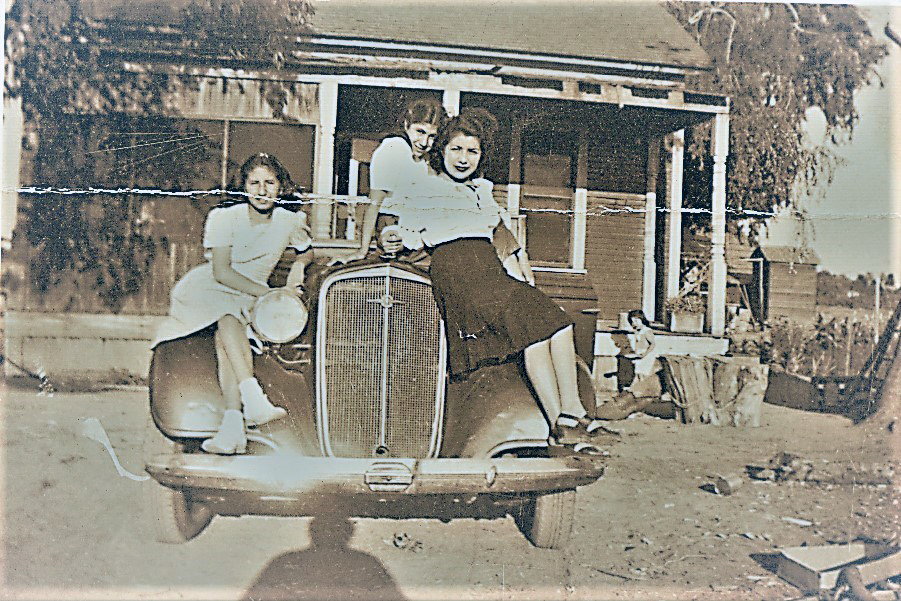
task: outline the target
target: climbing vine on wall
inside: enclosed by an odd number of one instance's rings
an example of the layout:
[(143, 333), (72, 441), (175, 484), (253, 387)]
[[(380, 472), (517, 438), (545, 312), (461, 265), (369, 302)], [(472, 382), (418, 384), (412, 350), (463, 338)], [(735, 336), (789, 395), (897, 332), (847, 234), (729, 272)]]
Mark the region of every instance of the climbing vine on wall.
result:
[[(28, 134), (23, 141), (24, 154), (33, 160), (31, 184), (72, 189), (142, 186), (179, 189), (189, 185), (221, 141), (195, 130), (190, 123), (154, 117), (166, 113), (168, 99), (197, 83), (178, 75), (159, 72), (133, 61), (128, 69), (116, 46), (125, 43), (115, 22), (102, 22), (85, 13), (82, 0), (16, 0), (7, 14), (5, 34), (5, 92), (11, 98), (21, 98)], [(110, 310), (120, 310), (128, 296), (142, 288), (154, 256), (165, 242), (148, 235), (141, 224), (141, 198), (125, 193), (113, 195), (42, 194), (29, 199), (17, 234), (30, 244), (32, 286), (39, 292), (47, 292), (66, 278), (78, 278), (83, 294), (87, 286)], [(311, 0), (193, 0), (172, 23), (182, 31), (178, 42), (185, 54), (195, 53), (214, 58), (240, 59), (259, 66), (280, 67), (292, 40), (288, 33), (306, 28), (313, 10)], [(278, 116), (283, 114), (286, 94), (277, 84), (264, 87), (265, 98)]]

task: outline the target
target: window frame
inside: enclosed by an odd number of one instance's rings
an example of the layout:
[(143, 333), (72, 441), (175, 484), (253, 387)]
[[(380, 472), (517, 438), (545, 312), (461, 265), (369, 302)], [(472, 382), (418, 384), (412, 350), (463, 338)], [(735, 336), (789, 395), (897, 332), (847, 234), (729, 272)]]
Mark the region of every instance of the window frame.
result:
[[(586, 128), (576, 128), (554, 124), (546, 124), (539, 128), (545, 131), (558, 131), (576, 134), (577, 150), (576, 172), (573, 179), (571, 208), (572, 216), (570, 223), (570, 255), (567, 265), (532, 265), (533, 271), (570, 274), (587, 274), (586, 266), (587, 202), (588, 191), (587, 186), (588, 134)], [(521, 211), (521, 201), (523, 197), (523, 188), (526, 184), (510, 182), (507, 186), (507, 208), (516, 225), (516, 234), (521, 247), (527, 248), (526, 222), (529, 217)], [(524, 128), (523, 123), (514, 123), (513, 142), (519, 148), (511, 149), (516, 160), (511, 162), (511, 175), (511, 180), (522, 181), (521, 171), (523, 167), (522, 145), (521, 141)]]

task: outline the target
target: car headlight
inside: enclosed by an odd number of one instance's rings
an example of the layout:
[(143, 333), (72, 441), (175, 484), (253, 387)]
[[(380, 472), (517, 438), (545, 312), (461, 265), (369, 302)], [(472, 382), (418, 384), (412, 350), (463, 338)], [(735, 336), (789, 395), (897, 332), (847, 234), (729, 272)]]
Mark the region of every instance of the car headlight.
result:
[(276, 289), (258, 298), (254, 305), (252, 314), (253, 318), (251, 323), (254, 330), (261, 338), (269, 342), (278, 344), (288, 342), (295, 339), (303, 332), (308, 320), (308, 312), (302, 301), (289, 291), (284, 289)]

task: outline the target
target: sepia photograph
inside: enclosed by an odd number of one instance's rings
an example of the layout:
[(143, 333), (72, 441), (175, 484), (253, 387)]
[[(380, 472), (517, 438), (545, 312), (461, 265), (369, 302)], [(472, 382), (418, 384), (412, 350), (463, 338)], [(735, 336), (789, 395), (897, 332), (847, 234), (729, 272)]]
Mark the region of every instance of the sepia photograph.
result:
[(650, 0), (5, 0), (0, 217), (0, 600), (448, 601), (899, 601), (901, 592), (901, 4)]

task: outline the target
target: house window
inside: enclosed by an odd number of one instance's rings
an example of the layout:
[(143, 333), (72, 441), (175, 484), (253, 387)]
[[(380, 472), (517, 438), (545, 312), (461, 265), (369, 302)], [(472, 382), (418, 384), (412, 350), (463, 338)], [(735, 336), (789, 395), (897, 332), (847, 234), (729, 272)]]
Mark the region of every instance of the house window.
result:
[(578, 132), (541, 129), (532, 129), (521, 132), (521, 188), (519, 200), (519, 213), (525, 217), (520, 222), (525, 228), (523, 237), (531, 261), (536, 268), (554, 270), (580, 270), (584, 268), (585, 202), (584, 190), (576, 190), (580, 136)]
[(308, 125), (281, 124), (238, 121), (226, 121), (222, 122), (209, 122), (212, 127), (218, 130), (218, 136), (228, 141), (223, 146), (222, 160), (225, 167), (223, 175), (227, 178), (236, 171), (247, 157), (258, 152), (265, 152), (277, 157), (290, 174), (297, 187), (309, 193), (312, 189), (315, 127)]

